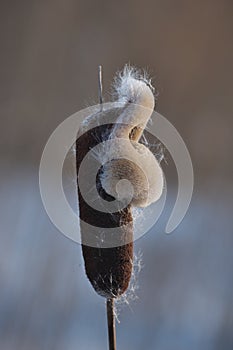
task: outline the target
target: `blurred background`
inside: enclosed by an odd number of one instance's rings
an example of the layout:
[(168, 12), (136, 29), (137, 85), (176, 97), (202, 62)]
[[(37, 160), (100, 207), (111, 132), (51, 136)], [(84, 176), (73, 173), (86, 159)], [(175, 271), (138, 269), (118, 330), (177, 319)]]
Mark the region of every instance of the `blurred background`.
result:
[[(135, 255), (142, 255), (143, 269), (136, 278), (138, 299), (118, 308), (120, 322), (117, 326), (118, 349), (195, 350), (233, 349), (233, 225), (232, 204), (233, 186), (232, 139), (233, 23), (233, 3), (229, 0), (186, 1), (182, 0), (112, 1), (79, 1), (69, 0), (25, 1), (1, 1), (0, 42), (1, 53), (0, 58), (1, 93), (0, 164), (1, 183), (0, 202), (0, 350), (89, 350), (107, 349), (107, 333), (104, 300), (95, 294), (85, 275), (80, 246), (64, 237), (51, 223), (41, 203), (38, 182), (38, 172), (41, 153), (50, 134), (66, 117), (83, 108), (97, 102), (97, 66), (103, 64), (105, 101), (110, 99), (109, 93), (114, 75), (126, 62), (149, 70), (159, 91), (158, 112), (165, 116), (180, 132), (190, 152), (194, 166), (195, 184), (193, 199), (188, 212), (180, 226), (169, 236), (163, 233), (176, 196), (177, 182), (175, 167), (168, 153), (163, 164), (168, 184), (168, 199), (165, 211), (156, 226), (135, 244)], [(75, 181), (68, 173), (67, 182)]]

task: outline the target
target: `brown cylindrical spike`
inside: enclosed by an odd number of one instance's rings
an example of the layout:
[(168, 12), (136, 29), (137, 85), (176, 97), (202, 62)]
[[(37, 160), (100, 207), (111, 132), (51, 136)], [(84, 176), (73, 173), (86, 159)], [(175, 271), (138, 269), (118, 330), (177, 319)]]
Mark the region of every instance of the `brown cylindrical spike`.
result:
[[(107, 213), (96, 210), (87, 204), (82, 196), (78, 186), (79, 205), (80, 215), (80, 219), (84, 222), (96, 227), (94, 239), (98, 243), (98, 231), (101, 235), (101, 227), (108, 228), (117, 227), (118, 240), (122, 245), (110, 248), (103, 248), (82, 244), (82, 249), (85, 265), (86, 274), (92, 285), (98, 294), (107, 298), (114, 298), (118, 297), (126, 291), (130, 280), (132, 268), (133, 254), (133, 224), (131, 210), (129, 206), (118, 212), (112, 213)], [(104, 124), (88, 131), (78, 138), (76, 142), (76, 157), (77, 175), (81, 163), (86, 154), (95, 146), (100, 142), (102, 142), (108, 138), (113, 126)], [(82, 242), (86, 242), (85, 238), (89, 234), (81, 221), (81, 232)], [(100, 189), (101, 197), (108, 201), (109, 197), (104, 191)], [(98, 178), (96, 184), (98, 187)]]

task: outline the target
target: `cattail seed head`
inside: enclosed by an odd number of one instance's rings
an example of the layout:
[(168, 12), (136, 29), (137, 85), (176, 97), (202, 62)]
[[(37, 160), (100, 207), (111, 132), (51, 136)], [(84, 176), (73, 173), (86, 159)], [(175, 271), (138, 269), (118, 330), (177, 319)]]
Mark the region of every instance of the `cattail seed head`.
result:
[[(98, 211), (85, 202), (78, 185), (78, 192), (81, 224), (82, 248), (85, 264), (86, 274), (97, 293), (107, 298), (116, 298), (123, 294), (128, 287), (132, 270), (133, 256), (133, 222), (131, 210), (131, 206), (144, 207), (159, 199), (163, 188), (163, 174), (158, 162), (148, 148), (138, 142), (153, 111), (155, 102), (150, 82), (146, 77), (138, 74), (136, 70), (127, 67), (115, 78), (115, 89), (118, 101), (123, 102), (123, 107), (110, 109), (106, 111), (102, 110), (98, 113), (87, 118), (82, 125), (82, 135), (76, 140), (76, 160), (77, 174), (84, 158), (98, 143), (102, 146), (97, 155), (100, 165), (100, 169), (96, 178), (96, 187), (100, 196), (107, 202), (115, 200), (126, 204), (122, 209), (113, 213)], [(100, 244), (107, 239), (107, 233), (101, 228), (117, 228), (116, 236), (119, 244), (115, 247), (105, 248)], [(91, 247), (85, 244), (88, 233), (83, 222), (96, 227), (95, 234), (93, 238), (97, 243)], [(109, 123), (109, 115), (114, 122)], [(98, 125), (94, 122), (98, 117)]]

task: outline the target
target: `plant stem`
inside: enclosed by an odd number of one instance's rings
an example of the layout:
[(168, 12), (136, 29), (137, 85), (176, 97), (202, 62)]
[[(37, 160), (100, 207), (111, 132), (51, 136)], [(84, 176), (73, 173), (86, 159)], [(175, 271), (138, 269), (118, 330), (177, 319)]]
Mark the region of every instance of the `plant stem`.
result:
[(108, 330), (109, 346), (109, 350), (116, 350), (116, 330), (115, 325), (114, 306), (114, 299), (112, 298), (107, 298), (106, 302), (107, 312)]
[(101, 107), (101, 111), (102, 111), (103, 105), (103, 91), (102, 76), (102, 68), (101, 64), (98, 68), (98, 82), (99, 98), (99, 103)]

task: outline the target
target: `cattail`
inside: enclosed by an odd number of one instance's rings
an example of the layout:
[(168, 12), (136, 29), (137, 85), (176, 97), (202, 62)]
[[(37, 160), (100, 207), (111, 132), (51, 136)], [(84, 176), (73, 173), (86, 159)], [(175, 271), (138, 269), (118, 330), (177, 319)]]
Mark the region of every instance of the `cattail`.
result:
[[(131, 210), (131, 206), (144, 207), (159, 199), (163, 188), (163, 178), (162, 171), (154, 155), (143, 145), (139, 141), (141, 136), (154, 109), (154, 97), (151, 86), (150, 81), (133, 69), (126, 66), (122, 73), (118, 75), (115, 81), (115, 89), (120, 106), (105, 110), (102, 105), (99, 112), (91, 116), (83, 123), (81, 133), (76, 142), (76, 160), (77, 174), (86, 155), (99, 144), (104, 144), (98, 154), (99, 169), (96, 179), (96, 186), (99, 196), (106, 202), (106, 206), (115, 201), (126, 205), (113, 212), (106, 212), (98, 210), (85, 201), (78, 182), (78, 191), (82, 245), (82, 249), (85, 265), (86, 274), (96, 292), (107, 299), (109, 326), (113, 320), (113, 300), (121, 295), (127, 290), (131, 276), (133, 260), (133, 222)], [(115, 228), (114, 235), (115, 246), (107, 248), (105, 243), (110, 238), (107, 229)], [(110, 333), (110, 349), (114, 349), (114, 334)], [(94, 227), (94, 234), (88, 231), (87, 227)], [(91, 236), (92, 243), (88, 245), (88, 240)], [(97, 155), (92, 155), (95, 162)], [(113, 139), (114, 143), (107, 143)]]

